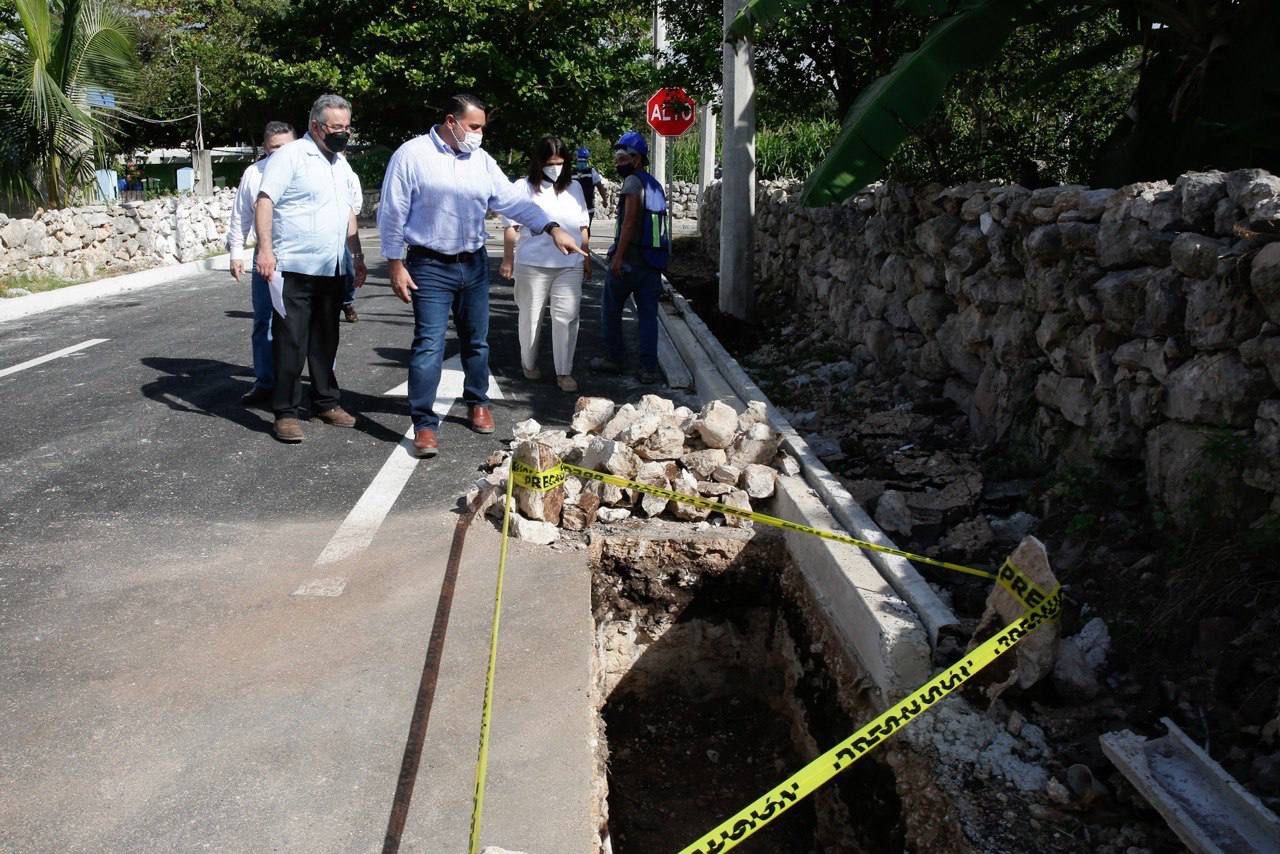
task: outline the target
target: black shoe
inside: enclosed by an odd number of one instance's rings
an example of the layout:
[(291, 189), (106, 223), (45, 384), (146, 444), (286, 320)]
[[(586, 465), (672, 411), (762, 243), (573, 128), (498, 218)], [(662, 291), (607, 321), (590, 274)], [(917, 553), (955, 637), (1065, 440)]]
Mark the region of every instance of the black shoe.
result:
[(244, 406), (251, 406), (263, 404), (270, 402), (273, 394), (273, 390), (268, 388), (255, 387), (248, 392), (241, 396), (240, 401)]
[(358, 320), (358, 314), (353, 305), (351, 304), (345, 304), (342, 309), (346, 321), (350, 323), (356, 323)]

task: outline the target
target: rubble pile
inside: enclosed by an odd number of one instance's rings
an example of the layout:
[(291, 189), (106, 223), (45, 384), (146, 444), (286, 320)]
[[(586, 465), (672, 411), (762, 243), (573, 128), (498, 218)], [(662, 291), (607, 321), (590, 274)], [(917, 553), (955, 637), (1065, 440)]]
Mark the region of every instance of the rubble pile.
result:
[[(644, 395), (637, 404), (622, 404), (600, 397), (579, 397), (569, 431), (547, 430), (531, 419), (514, 427), (515, 459), (538, 470), (547, 470), (562, 461), (643, 484), (710, 499), (742, 510), (752, 510), (752, 502), (772, 497), (779, 473), (796, 474), (800, 470), (794, 460), (779, 452), (781, 437), (769, 424), (763, 402), (751, 402), (743, 414), (721, 401), (712, 401), (697, 412), (657, 395)], [(515, 489), (516, 510), (510, 521), (512, 535), (535, 543), (549, 544), (559, 539), (561, 530), (580, 532), (595, 524), (658, 517), (694, 523), (748, 527), (751, 521), (597, 481), (570, 476), (564, 484), (546, 492)], [(471, 498), (482, 495), (500, 512), (512, 453), (496, 452), (485, 464), (493, 470), (477, 482)]]

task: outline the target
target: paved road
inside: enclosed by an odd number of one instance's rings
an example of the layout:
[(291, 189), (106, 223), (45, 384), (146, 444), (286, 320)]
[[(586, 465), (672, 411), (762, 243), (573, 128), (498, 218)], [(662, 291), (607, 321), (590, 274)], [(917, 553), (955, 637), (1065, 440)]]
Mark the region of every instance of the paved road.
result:
[[(222, 271), (12, 322), (0, 329), (0, 371), (90, 340), (103, 341), (0, 379), (0, 744), (0, 851), (379, 851), (458, 500), (484, 458), (521, 418), (565, 425), (576, 397), (520, 378), (511, 288), (495, 281), (491, 338), (498, 433), (487, 438), (465, 429), (461, 404), (442, 429), (440, 457), (414, 465), (397, 445), (409, 425), (405, 398), (385, 395), (404, 382), (412, 313), (390, 292), (385, 264), (378, 263), (358, 301), (360, 322), (343, 326), (338, 371), (346, 407), (362, 418), (356, 431), (310, 423), (301, 446), (284, 446), (270, 437), (270, 415), (237, 404), (250, 383), (248, 291)], [(512, 574), (507, 704), (495, 720), (495, 766), (485, 844), (543, 843), (528, 850), (580, 850), (590, 832), (580, 803), (556, 787), (589, 775), (585, 744), (589, 622), (587, 572), (582, 554), (516, 549), (530, 571)], [(478, 530), (464, 570), (439, 703), (423, 769), (432, 782), (416, 800), (404, 851), (450, 852), (463, 850), (474, 737), (466, 710), (478, 710), (475, 654), (487, 641), (495, 534)], [(598, 352), (598, 285), (588, 289), (578, 363)], [(648, 389), (579, 372), (584, 392), (635, 397)], [(500, 743), (504, 714), (508, 733), (541, 734)], [(337, 597), (293, 596), (308, 585)], [(528, 771), (548, 774), (530, 794)], [(365, 496), (353, 536), (348, 516)], [(367, 253), (376, 255), (376, 237), (366, 234)]]

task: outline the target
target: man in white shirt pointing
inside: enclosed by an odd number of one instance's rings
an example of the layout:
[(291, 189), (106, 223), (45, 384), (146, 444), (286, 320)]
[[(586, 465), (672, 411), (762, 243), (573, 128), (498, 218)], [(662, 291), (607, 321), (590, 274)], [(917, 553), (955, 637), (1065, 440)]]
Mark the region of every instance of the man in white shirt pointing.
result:
[[(245, 268), (245, 242), (255, 226), (254, 209), (268, 159), (278, 148), (295, 140), (295, 132), (291, 124), (273, 120), (265, 126), (262, 143), (264, 156), (245, 170), (238, 186), (227, 231), (227, 247), (230, 253), (230, 273), (237, 282), (241, 281)], [(253, 316), (251, 343), (255, 380), (251, 390), (241, 397), (241, 402), (246, 405), (257, 405), (270, 401), (274, 384), (274, 377), (271, 336), (272, 306), (267, 281), (250, 266), (252, 280), (251, 293)]]

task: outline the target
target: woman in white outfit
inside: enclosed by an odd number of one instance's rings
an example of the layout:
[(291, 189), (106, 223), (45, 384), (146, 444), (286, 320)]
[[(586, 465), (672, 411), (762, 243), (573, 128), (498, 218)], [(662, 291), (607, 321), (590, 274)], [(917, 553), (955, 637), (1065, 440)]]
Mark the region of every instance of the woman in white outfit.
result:
[[(578, 386), (572, 374), (578, 330), (583, 280), (591, 277), (591, 261), (580, 256), (562, 254), (546, 234), (531, 235), (509, 220), (505, 220), (503, 259), (499, 271), (503, 278), (514, 278), (519, 317), (518, 326), (522, 366), (526, 378), (536, 380), (543, 377), (537, 363), (543, 311), (550, 304), (554, 367), (560, 389), (567, 392), (577, 391)], [(533, 146), (528, 176), (514, 182), (580, 245), (587, 245), (589, 217), (583, 193), (565, 163), (571, 152), (559, 138), (546, 135)]]

